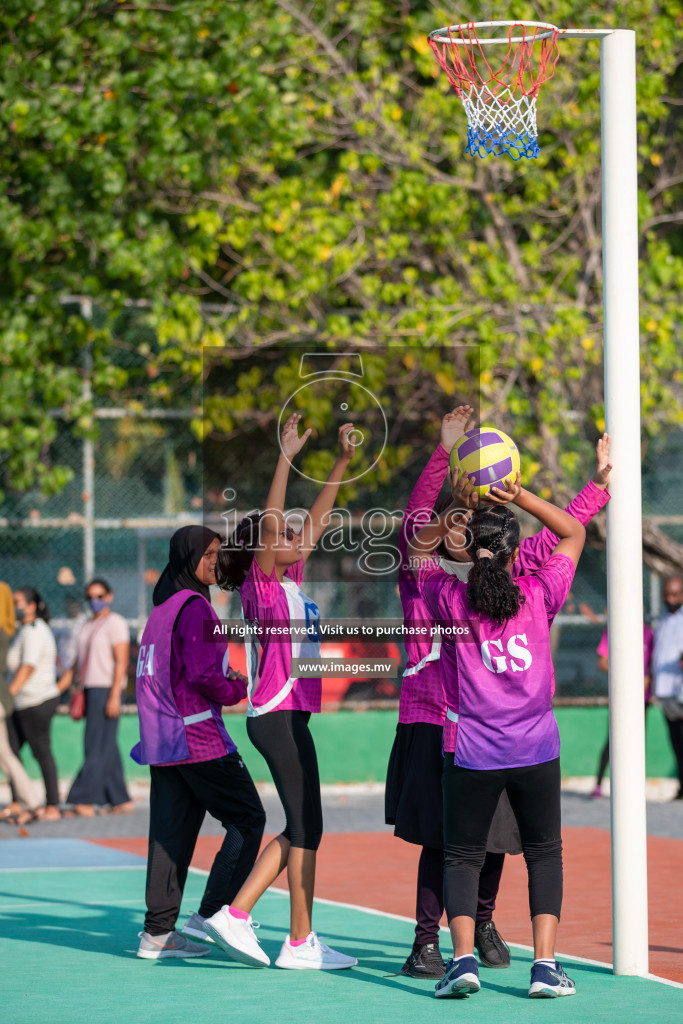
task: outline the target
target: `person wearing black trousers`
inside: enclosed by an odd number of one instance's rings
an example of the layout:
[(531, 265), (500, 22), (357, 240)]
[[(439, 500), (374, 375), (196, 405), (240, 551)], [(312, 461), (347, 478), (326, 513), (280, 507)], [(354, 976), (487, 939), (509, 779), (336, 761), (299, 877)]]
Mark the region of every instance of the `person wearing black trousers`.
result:
[(51, 746), (51, 724), (59, 702), (60, 691), (56, 679), (56, 645), (54, 636), (49, 626), (49, 611), (40, 594), (30, 585), (15, 589), (14, 598), (16, 618), (22, 624), (12, 643), (7, 656), (7, 665), (12, 675), (9, 692), (14, 701), (14, 713), (7, 723), (10, 743), (13, 752), (18, 758), (23, 744), (27, 742), (40, 767), (45, 785), (46, 804), (39, 816), (45, 820), (56, 820), (60, 818), (57, 768)]
[[(200, 957), (211, 951), (202, 923), (234, 898), (256, 861), (265, 823), (265, 814), (255, 786), (223, 722), (220, 707), (237, 703), (246, 695), (246, 680), (228, 668), (225, 644), (212, 642), (212, 632), (219, 621), (209, 602), (209, 585), (215, 582), (215, 565), (220, 542), (217, 534), (199, 525), (179, 529), (171, 539), (169, 563), (154, 590), (154, 608), (142, 636), (136, 674), (136, 694), (140, 719), (141, 741), (130, 754), (139, 763), (150, 765), (151, 778), (149, 842), (145, 923), (137, 955), (145, 959)], [(188, 870), (201, 824), (207, 811), (224, 825), (225, 839), (215, 858), (198, 912), (191, 914), (181, 932), (175, 930)]]
[(97, 577), (86, 585), (85, 596), (93, 617), (82, 625), (78, 636), (76, 661), (59, 680), (60, 691), (69, 688), (76, 673), (85, 695), (85, 760), (68, 793), (66, 803), (73, 805), (74, 813), (86, 817), (93, 817), (97, 809), (109, 804), (111, 813), (124, 813), (134, 810), (134, 805), (127, 790), (117, 738), (119, 720), (127, 678), (129, 655), (129, 628), (125, 619), (111, 609), (113, 590), (106, 580)]

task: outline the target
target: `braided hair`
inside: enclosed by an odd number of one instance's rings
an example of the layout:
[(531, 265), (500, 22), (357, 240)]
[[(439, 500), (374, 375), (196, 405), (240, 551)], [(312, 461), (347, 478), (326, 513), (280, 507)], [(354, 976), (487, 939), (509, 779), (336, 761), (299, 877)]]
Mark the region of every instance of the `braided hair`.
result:
[(259, 512), (254, 512), (240, 520), (227, 545), (222, 545), (218, 553), (216, 567), (216, 581), (221, 588), (230, 591), (239, 590), (245, 580), (251, 566), (259, 540), (260, 524), (263, 514)]
[(520, 535), (519, 522), (512, 510), (504, 506), (475, 509), (469, 521), (469, 533), (467, 549), (474, 563), (468, 575), (467, 600), (474, 611), (484, 614), (501, 625), (518, 613), (524, 601), (524, 597), (506, 567), (519, 543)]

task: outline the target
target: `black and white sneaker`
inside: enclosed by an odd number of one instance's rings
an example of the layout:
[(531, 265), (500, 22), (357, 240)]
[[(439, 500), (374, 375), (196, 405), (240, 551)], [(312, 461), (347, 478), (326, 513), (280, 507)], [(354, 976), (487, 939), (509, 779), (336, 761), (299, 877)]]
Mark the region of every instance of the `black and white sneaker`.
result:
[(510, 966), (510, 952), (508, 947), (497, 930), (494, 922), (490, 921), (476, 923), (474, 943), (482, 966), (493, 968), (505, 968)]
[(438, 980), (443, 977), (445, 970), (445, 965), (440, 953), (438, 943), (429, 943), (413, 949), (400, 971), (402, 975), (417, 979)]
[(567, 976), (559, 962), (555, 961), (553, 967), (545, 963), (534, 963), (531, 969), (531, 982), (528, 994), (530, 998), (552, 998), (575, 995), (576, 991), (574, 982)]

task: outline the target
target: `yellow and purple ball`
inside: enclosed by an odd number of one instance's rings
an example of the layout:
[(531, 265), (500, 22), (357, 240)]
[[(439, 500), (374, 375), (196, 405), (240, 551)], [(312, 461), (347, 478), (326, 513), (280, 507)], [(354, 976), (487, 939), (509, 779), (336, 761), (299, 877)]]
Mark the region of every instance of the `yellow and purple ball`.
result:
[(504, 490), (506, 480), (514, 481), (517, 473), (521, 471), (521, 462), (519, 452), (514, 442), (507, 434), (493, 426), (482, 426), (467, 432), (456, 441), (450, 453), (450, 465), (451, 471), (458, 474), (464, 471), (469, 478), (473, 478), (474, 489), (481, 497), (490, 491), (491, 487), (499, 487)]

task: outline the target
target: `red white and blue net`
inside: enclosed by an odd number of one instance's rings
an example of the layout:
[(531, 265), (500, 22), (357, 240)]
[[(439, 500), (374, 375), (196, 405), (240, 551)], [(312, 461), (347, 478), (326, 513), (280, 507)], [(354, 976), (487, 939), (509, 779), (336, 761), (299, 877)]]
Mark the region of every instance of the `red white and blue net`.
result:
[[(515, 160), (538, 157), (539, 151), (536, 117), (536, 101), (541, 85), (553, 75), (559, 54), (557, 42), (559, 30), (550, 24), (530, 22), (490, 22), (454, 25), (434, 31), (428, 37), (429, 44), (464, 106), (468, 123), (468, 142), (466, 153), (482, 157), (506, 154)], [(501, 67), (494, 71), (486, 55), (486, 48), (494, 44), (507, 45), (507, 53)], [(478, 38), (477, 30), (507, 27), (507, 38)]]

